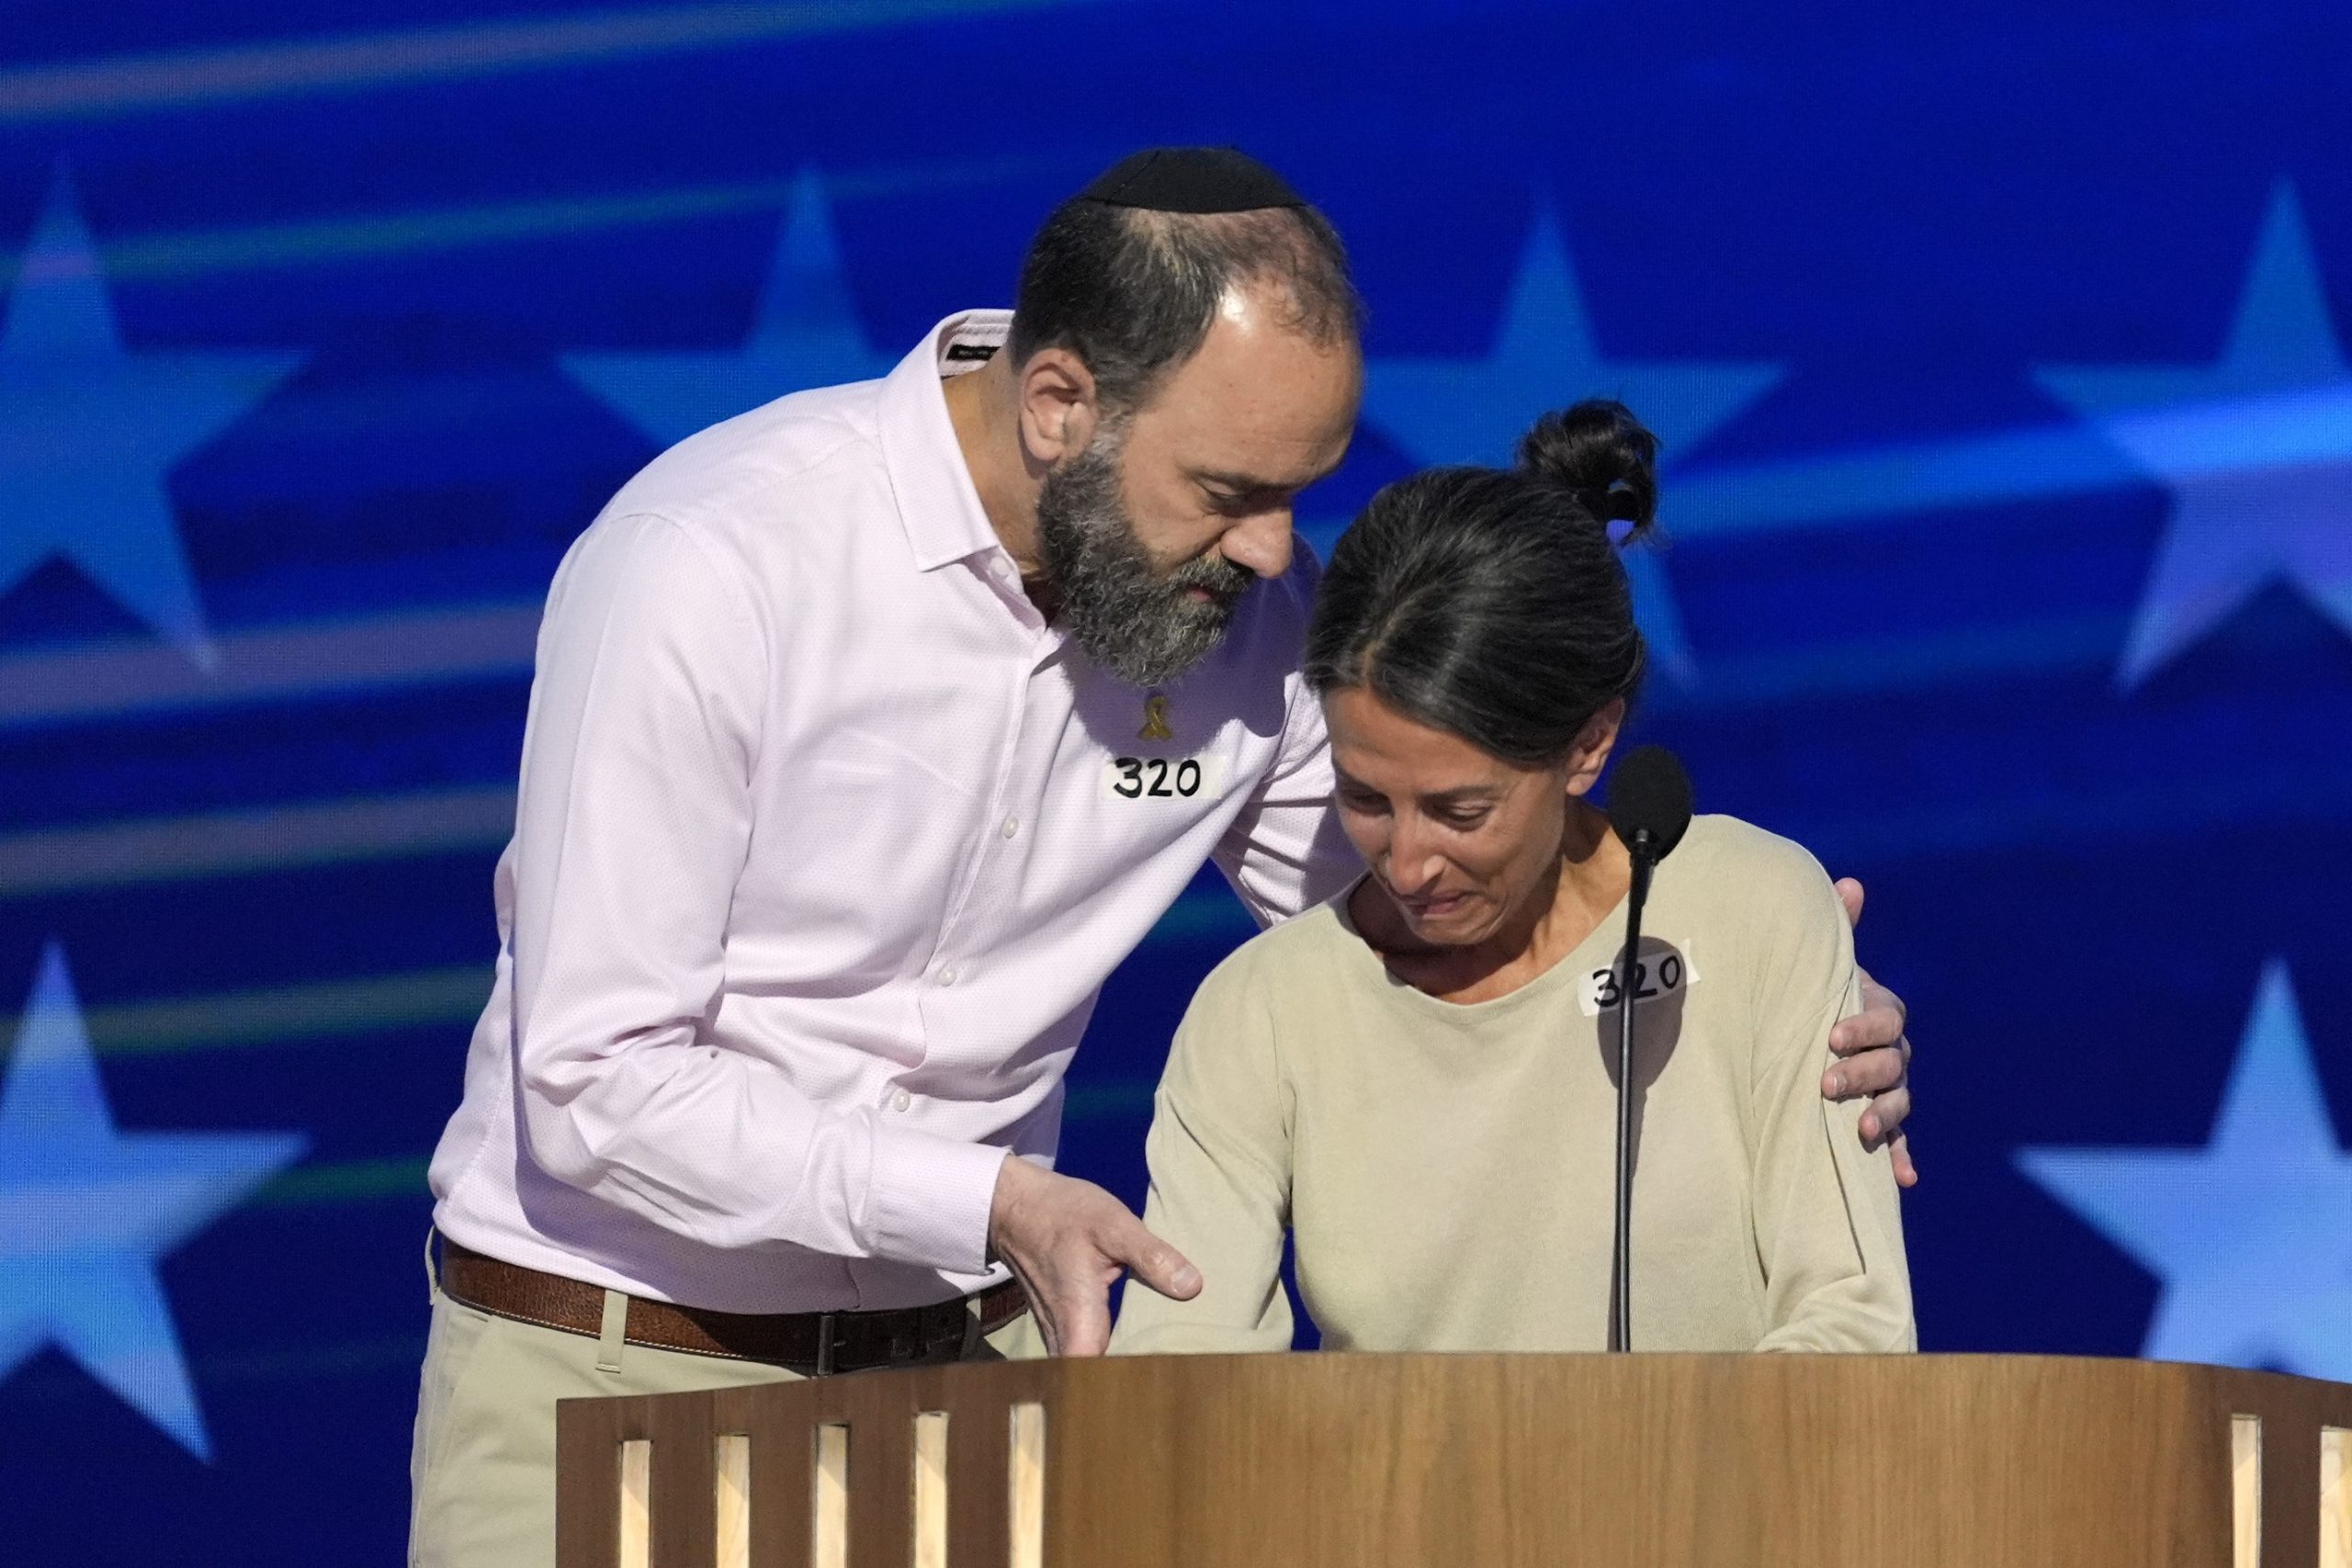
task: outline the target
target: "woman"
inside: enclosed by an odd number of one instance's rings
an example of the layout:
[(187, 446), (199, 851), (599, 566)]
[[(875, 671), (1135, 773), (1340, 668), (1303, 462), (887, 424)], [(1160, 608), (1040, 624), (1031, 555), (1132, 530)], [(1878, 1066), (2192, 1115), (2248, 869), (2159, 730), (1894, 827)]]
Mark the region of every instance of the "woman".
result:
[[(1248, 942), (1208, 976), (1178, 1032), (1156, 1103), (1147, 1224), (1199, 1266), (1205, 1285), (1189, 1303), (1128, 1289), (1113, 1348), (1132, 1352), (1287, 1348), (1294, 1327), (1279, 1269), (1287, 1230), (1304, 1300), (1328, 1348), (1381, 1350), (1593, 1350), (1606, 1348), (1611, 1285), (1617, 981), (1631, 867), (1604, 812), (1589, 803), (1643, 673), (1644, 652), (1609, 524), (1645, 532), (1655, 510), (1654, 438), (1619, 404), (1589, 401), (1538, 423), (1512, 470), (1435, 469), (1384, 490), (1337, 545), (1313, 615), (1306, 666), (1329, 722), (1340, 815), (1369, 870), (1345, 895)], [(1802, 848), (1731, 818), (1701, 816), (1657, 874), (1645, 914), (1636, 1024), (1632, 1346), (1647, 1350), (1911, 1350), (1917, 1342), (1889, 1156), (1861, 1146), (1855, 1106), (1825, 1105), (1816, 1090), (1832, 1024), (1860, 1005), (1849, 926), (1827, 877)]]

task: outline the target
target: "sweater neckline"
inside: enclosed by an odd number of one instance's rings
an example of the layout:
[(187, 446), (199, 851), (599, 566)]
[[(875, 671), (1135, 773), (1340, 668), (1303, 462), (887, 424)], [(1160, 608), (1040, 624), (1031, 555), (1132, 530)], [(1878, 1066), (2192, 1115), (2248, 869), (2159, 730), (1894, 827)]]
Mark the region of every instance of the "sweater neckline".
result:
[(1628, 895), (1621, 898), (1580, 942), (1527, 982), (1502, 995), (1476, 1002), (1453, 1002), (1430, 995), (1396, 975), (1355, 925), (1348, 908), (1358, 888), (1369, 880), (1369, 872), (1362, 874), (1329, 904), (1346, 939), (1350, 963), (1365, 966), (1397, 1005), (1418, 1009), (1427, 1015), (1465, 1022), (1491, 1018), (1550, 998), (1555, 992), (1573, 987), (1596, 969), (1612, 964), (1623, 941)]

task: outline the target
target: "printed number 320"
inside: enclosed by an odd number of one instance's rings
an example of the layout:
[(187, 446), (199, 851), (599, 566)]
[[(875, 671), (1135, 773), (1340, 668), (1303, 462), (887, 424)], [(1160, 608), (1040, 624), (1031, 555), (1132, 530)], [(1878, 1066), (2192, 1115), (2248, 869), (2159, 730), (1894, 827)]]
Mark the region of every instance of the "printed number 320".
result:
[[(1636, 960), (1634, 968), (1636, 1000), (1649, 1000), (1663, 991), (1678, 988), (1684, 983), (1684, 964), (1679, 953), (1668, 952), (1660, 958), (1654, 976), (1648, 959)], [(1602, 1010), (1616, 1007), (1623, 994), (1613, 968), (1593, 971), (1590, 979), (1594, 1003)]]
[(1119, 757), (1113, 762), (1118, 775), (1112, 791), (1122, 797), (1193, 797), (1200, 793), (1203, 784), (1203, 769), (1197, 761), (1188, 757), (1171, 764), (1168, 760)]

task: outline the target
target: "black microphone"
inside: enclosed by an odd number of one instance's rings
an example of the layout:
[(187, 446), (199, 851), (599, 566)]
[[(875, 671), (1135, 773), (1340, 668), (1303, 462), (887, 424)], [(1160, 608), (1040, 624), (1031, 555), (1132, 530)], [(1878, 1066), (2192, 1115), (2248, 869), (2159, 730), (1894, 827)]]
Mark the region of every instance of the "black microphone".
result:
[(1628, 896), (1624, 958), (1620, 971), (1614, 1235), (1614, 1296), (1609, 1348), (1618, 1352), (1631, 1348), (1630, 1307), (1634, 1013), (1642, 972), (1639, 958), (1642, 916), (1656, 865), (1677, 847), (1692, 819), (1692, 791), (1687, 773), (1671, 752), (1655, 745), (1636, 748), (1618, 761), (1611, 781), (1607, 805), (1614, 832), (1632, 854), (1632, 882)]

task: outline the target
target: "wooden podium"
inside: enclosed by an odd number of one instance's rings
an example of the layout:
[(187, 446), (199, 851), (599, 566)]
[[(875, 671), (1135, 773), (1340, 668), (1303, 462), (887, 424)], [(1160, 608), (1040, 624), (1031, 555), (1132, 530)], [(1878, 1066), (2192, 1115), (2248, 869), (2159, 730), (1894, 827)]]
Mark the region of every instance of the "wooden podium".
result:
[(1539, 1564), (1693, 1568), (2352, 1568), (2352, 1385), (2186, 1365), (2024, 1357), (1301, 1355), (969, 1364), (673, 1396), (568, 1401), (560, 1407), (559, 1568), (1503, 1568)]

